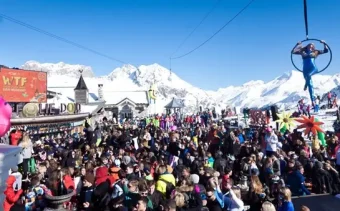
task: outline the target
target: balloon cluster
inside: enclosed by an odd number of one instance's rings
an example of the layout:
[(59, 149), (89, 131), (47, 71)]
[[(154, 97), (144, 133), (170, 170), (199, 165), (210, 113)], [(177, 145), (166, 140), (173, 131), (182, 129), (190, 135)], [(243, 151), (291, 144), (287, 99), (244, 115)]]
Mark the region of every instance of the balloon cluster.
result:
[(12, 113), (12, 108), (1, 96), (0, 99), (0, 137), (4, 136), (10, 129), (11, 125), (10, 121)]

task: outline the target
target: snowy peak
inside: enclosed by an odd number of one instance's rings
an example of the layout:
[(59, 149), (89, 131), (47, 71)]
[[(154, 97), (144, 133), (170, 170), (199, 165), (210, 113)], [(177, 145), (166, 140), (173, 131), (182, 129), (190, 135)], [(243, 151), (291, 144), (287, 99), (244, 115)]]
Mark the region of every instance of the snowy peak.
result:
[(137, 79), (139, 83), (143, 86), (147, 85), (151, 83), (154, 83), (158, 85), (175, 85), (177, 81), (181, 81), (182, 82), (180, 78), (169, 70), (165, 68), (158, 64), (154, 64), (150, 65), (143, 65), (139, 66), (139, 74), (137, 75)]
[(293, 79), (295, 78), (299, 80), (300, 79), (302, 75), (301, 72), (294, 70), (293, 70), (289, 72), (286, 72), (282, 75), (276, 78), (276, 80), (286, 80)]
[(94, 77), (94, 74), (91, 67), (90, 66), (80, 65), (79, 64), (75, 65), (65, 64), (64, 62), (54, 63), (40, 63), (36, 61), (28, 61), (20, 67), (23, 69), (30, 70), (42, 71), (47, 72), (49, 76), (52, 75), (65, 75), (73, 77), (79, 77), (80, 75), (79, 69), (80, 70), (84, 71), (82, 73), (84, 77)]
[(260, 86), (265, 84), (264, 81), (259, 80), (253, 81), (254, 80), (250, 81), (246, 83), (245, 83), (241, 86), (246, 87)]
[(109, 79), (114, 80), (120, 78), (130, 78), (130, 76), (134, 74), (137, 70), (137, 66), (136, 68), (135, 66), (128, 64), (124, 65), (122, 67), (116, 68), (108, 75)]
[(140, 86), (146, 88), (150, 87), (150, 85), (155, 84), (158, 86), (172, 86), (176, 87), (177, 86), (183, 88), (188, 88), (193, 86), (186, 82), (185, 82), (176, 75), (166, 68), (156, 63), (149, 65), (142, 65), (138, 67), (131, 65), (124, 65), (121, 67), (115, 69), (110, 73), (108, 77), (113, 80), (120, 78), (130, 79)]

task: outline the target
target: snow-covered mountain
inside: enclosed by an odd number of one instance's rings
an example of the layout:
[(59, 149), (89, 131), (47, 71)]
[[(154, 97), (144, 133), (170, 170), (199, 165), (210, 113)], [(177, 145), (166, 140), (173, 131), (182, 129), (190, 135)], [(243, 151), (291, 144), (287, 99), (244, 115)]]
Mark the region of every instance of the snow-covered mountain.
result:
[[(188, 111), (195, 111), (201, 106), (204, 108), (210, 108), (214, 107), (218, 110), (225, 108), (226, 106), (249, 107), (262, 107), (274, 104), (288, 108), (296, 105), (297, 100), (301, 98), (308, 98), (308, 92), (303, 90), (304, 79), (301, 73), (297, 71), (290, 71), (268, 82), (258, 81), (251, 81), (246, 83), (241, 86), (230, 86), (225, 88), (221, 88), (216, 91), (211, 91), (203, 90), (188, 83), (180, 78), (174, 73), (158, 64), (136, 66), (130, 65), (124, 65), (113, 70), (108, 76), (95, 77), (90, 66), (78, 65), (71, 65), (60, 62), (56, 64), (50, 63), (41, 63), (34, 61), (28, 61), (20, 68), (32, 70), (40, 70), (47, 71), (49, 77), (48, 86), (71, 86), (75, 86), (79, 77), (79, 69), (83, 69), (83, 74), (88, 87), (91, 91), (96, 93), (98, 83), (104, 84), (104, 96), (106, 91), (125, 91), (148, 90), (151, 85), (155, 82), (158, 92), (158, 98), (159, 106), (162, 107), (174, 97), (184, 99)], [(340, 84), (340, 74), (331, 76), (325, 75), (317, 75), (313, 78), (316, 94), (321, 95), (331, 90), (337, 91)]]
[(48, 72), (49, 75), (67, 75), (73, 77), (78, 77), (80, 76), (80, 72), (78, 71), (82, 70), (84, 72), (82, 73), (84, 77), (94, 77), (94, 74), (91, 67), (90, 66), (78, 65), (74, 65), (66, 64), (62, 62), (56, 63), (40, 63), (36, 61), (28, 61), (23, 65), (20, 67), (23, 69), (30, 70), (43, 71)]

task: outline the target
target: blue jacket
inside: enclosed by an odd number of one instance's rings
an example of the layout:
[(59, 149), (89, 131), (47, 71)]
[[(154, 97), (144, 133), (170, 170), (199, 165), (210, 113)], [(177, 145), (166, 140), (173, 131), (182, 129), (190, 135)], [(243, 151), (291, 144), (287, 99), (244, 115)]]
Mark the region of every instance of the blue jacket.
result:
[(305, 187), (304, 183), (305, 179), (304, 176), (298, 171), (296, 171), (287, 175), (287, 180), (286, 185), (289, 186), (289, 187), (291, 191), (293, 196), (299, 196), (306, 195), (310, 195), (310, 193), (306, 187)]
[[(92, 186), (90, 187), (84, 187), (81, 189), (80, 196), (80, 202), (81, 206), (86, 202), (90, 203), (90, 207), (87, 209), (90, 210), (92, 206), (92, 196), (94, 189), (94, 187)], [(85, 210), (87, 210), (86, 208)]]
[(294, 206), (292, 202), (290, 201), (285, 201), (283, 202), (281, 207), (279, 207), (278, 211), (294, 211)]
[(240, 134), (239, 133), (238, 138), (240, 142), (240, 144), (243, 144), (245, 141), (243, 135), (244, 134)]

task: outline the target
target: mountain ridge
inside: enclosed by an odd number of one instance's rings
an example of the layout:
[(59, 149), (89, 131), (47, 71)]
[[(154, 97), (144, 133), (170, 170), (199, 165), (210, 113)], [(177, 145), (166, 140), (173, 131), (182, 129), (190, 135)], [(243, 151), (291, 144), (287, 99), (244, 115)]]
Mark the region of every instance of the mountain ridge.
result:
[[(141, 65), (138, 67), (128, 64), (115, 68), (109, 75), (96, 77), (91, 67), (83, 65), (72, 65), (61, 62), (57, 63), (40, 63), (36, 61), (28, 61), (20, 68), (34, 70), (42, 70), (48, 72), (48, 77), (57, 76), (69, 77), (64, 83), (70, 84), (80, 76), (79, 68), (84, 70), (83, 75), (88, 86), (95, 90), (98, 82), (105, 83), (104, 87), (104, 91), (108, 89), (131, 90), (129, 89), (148, 90), (152, 84), (156, 84), (159, 97), (160, 106), (164, 106), (168, 102), (174, 97), (184, 99), (188, 111), (196, 110), (199, 106), (212, 108), (223, 109), (227, 106), (246, 107), (264, 107), (272, 104), (276, 104), (280, 107), (291, 107), (296, 105), (298, 99), (304, 98), (308, 100), (308, 92), (303, 91), (304, 78), (300, 72), (294, 70), (286, 72), (270, 81), (254, 80), (247, 82), (239, 86), (231, 86), (220, 88), (215, 91), (207, 90), (203, 90), (183, 80), (178, 76), (166, 68), (156, 63), (149, 65)], [(340, 83), (340, 73), (333, 75), (315, 75), (313, 78), (316, 95), (322, 95), (331, 90), (336, 91)], [(52, 84), (59, 82), (56, 80), (49, 80), (48, 84), (63, 86), (63, 84)], [(116, 83), (117, 87), (111, 86)]]

